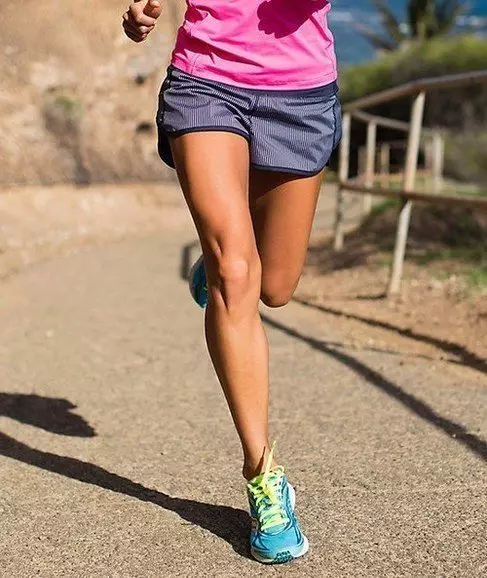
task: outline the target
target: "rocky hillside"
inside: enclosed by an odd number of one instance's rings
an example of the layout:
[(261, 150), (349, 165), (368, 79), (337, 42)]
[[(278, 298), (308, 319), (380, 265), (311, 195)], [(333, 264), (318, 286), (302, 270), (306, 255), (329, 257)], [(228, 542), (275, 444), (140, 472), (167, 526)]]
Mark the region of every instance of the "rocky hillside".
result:
[(87, 182), (139, 179), (150, 180), (168, 177), (170, 173), (163, 166), (156, 153), (154, 120), (157, 103), (157, 92), (164, 74), (182, 11), (181, 0), (166, 0), (166, 11), (157, 28), (145, 44), (135, 45), (122, 35), (121, 16), (128, 3), (121, 0), (62, 2), (58, 0), (25, 0), (21, 3), (9, 1), (0, 4), (3, 56), (0, 60), (0, 158), (0, 183), (49, 183), (62, 181)]

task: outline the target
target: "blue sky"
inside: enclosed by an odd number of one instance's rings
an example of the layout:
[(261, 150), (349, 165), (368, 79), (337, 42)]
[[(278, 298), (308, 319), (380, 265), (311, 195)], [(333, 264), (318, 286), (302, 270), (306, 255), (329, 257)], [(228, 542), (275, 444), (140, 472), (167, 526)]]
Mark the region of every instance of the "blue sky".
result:
[[(355, 30), (355, 23), (360, 22), (376, 28), (379, 24), (377, 14), (369, 0), (332, 0), (332, 10), (330, 18), (330, 23), (336, 38), (339, 58), (342, 63), (361, 61), (373, 57), (373, 51), (368, 42), (363, 39)], [(469, 17), (483, 17), (487, 26), (487, 0), (473, 0), (468, 3), (471, 7)], [(388, 3), (399, 15), (403, 13), (406, 0), (388, 0)]]

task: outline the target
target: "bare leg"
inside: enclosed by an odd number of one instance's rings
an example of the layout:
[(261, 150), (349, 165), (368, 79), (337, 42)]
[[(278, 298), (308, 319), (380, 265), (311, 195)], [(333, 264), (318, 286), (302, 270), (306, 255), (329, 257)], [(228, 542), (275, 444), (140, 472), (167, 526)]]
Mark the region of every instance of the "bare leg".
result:
[(320, 188), (323, 178), (323, 173), (312, 177), (299, 177), (266, 171), (252, 170), (250, 174), (250, 203), (256, 241), (262, 267), (261, 296), (263, 302), (272, 308), (284, 305), (291, 299), (299, 280), (305, 260), (314, 216)]
[(248, 198), (249, 153), (247, 142), (241, 136), (222, 132), (202, 132), (189, 134), (173, 139), (171, 144), (180, 182), (199, 235), (203, 251), (209, 295), (205, 321), (207, 344), (214, 366), (227, 400), (242, 444), (244, 455), (243, 475), (248, 479), (259, 473), (269, 449), (268, 432), (268, 344), (258, 310), (261, 287), (261, 267), (252, 226)]

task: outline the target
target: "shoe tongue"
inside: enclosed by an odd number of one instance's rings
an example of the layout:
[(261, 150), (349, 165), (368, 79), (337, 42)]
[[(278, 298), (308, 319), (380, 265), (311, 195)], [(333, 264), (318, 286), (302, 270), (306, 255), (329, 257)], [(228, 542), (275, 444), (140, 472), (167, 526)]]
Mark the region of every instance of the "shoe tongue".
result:
[[(253, 486), (257, 486), (261, 484), (264, 476), (264, 472), (252, 478), (248, 483), (248, 485)], [(277, 474), (283, 474), (284, 472), (283, 468), (280, 466), (276, 466), (276, 467), (271, 470), (270, 470), (268, 478), (272, 478)]]

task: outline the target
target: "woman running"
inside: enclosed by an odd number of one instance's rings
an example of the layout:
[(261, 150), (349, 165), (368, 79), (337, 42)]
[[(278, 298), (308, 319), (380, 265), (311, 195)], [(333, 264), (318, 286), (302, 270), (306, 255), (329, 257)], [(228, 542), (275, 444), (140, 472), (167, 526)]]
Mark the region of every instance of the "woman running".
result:
[[(207, 346), (243, 447), (243, 472), (247, 485), (252, 523), (250, 541), (252, 556), (264, 563), (286, 562), (306, 554), (309, 542), (301, 531), (294, 512), (295, 493), (282, 468), (274, 460), (268, 432), (268, 345), (258, 308), (260, 300), (271, 308), (285, 305), (293, 295), (303, 267), (324, 170), (341, 136), (341, 120), (336, 81), (337, 75), (333, 36), (327, 27), (328, 0), (187, 0), (188, 6), (160, 94), (157, 118), (160, 157), (176, 171), (200, 239), (203, 254), (190, 274), (190, 290), (198, 305), (206, 307), (205, 322)], [(143, 41), (154, 27), (163, 9), (160, 0), (135, 0), (124, 15), (124, 31), (135, 42)]]

